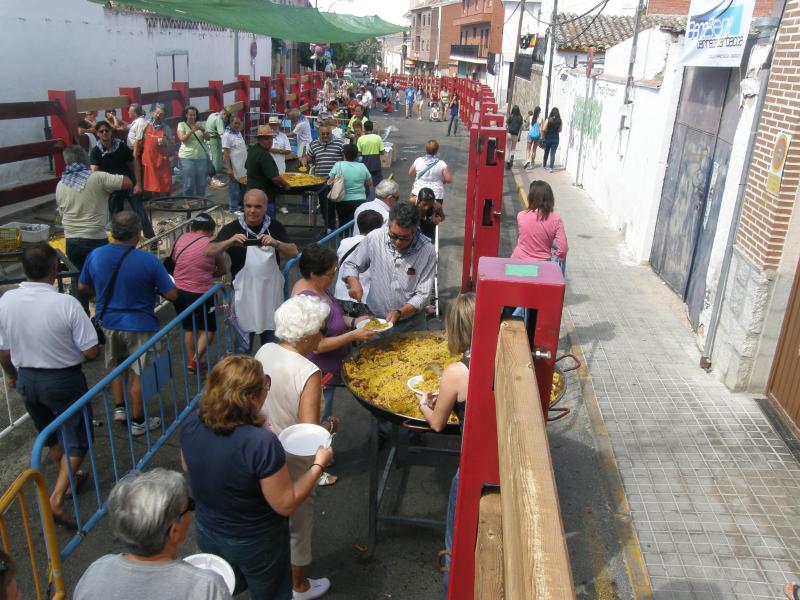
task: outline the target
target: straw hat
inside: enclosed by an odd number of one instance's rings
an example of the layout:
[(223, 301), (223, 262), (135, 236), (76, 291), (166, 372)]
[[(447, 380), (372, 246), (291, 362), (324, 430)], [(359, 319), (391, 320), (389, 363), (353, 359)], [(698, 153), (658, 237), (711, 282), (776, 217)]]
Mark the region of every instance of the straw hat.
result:
[(280, 118), (277, 116), (270, 116), (268, 120), (268, 123), (271, 124), (280, 124)]
[(256, 137), (274, 137), (275, 134), (271, 128), (267, 125), (259, 125), (256, 133)]

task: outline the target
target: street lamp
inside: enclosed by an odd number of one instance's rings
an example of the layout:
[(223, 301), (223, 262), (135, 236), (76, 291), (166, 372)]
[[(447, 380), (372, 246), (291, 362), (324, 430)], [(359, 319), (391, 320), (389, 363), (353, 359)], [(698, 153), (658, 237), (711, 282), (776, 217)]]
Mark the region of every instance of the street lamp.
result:
[(328, 7), (326, 12), (332, 12), (332, 8), (337, 4), (341, 2), (352, 2), (352, 0), (334, 0)]

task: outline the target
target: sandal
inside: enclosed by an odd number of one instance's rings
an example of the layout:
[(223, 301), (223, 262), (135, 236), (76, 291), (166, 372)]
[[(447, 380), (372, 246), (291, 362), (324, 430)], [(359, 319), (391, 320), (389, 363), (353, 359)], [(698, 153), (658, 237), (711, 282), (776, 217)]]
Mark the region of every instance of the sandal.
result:
[(55, 524), (62, 526), (72, 531), (78, 531), (77, 523), (74, 518), (65, 513), (64, 514), (53, 512), (53, 519)]
[(787, 583), (784, 589), (785, 595), (790, 600), (800, 600), (800, 584), (793, 582), (791, 583)]
[[(73, 477), (74, 485), (76, 493), (79, 494), (85, 485), (89, 478), (89, 474), (84, 471), (77, 471)], [(71, 488), (68, 488), (63, 496), (67, 500), (72, 499), (73, 495)]]
[(323, 473), (319, 480), (317, 485), (321, 487), (330, 486), (334, 485), (338, 480), (338, 476), (333, 475), (327, 472), (323, 472)]

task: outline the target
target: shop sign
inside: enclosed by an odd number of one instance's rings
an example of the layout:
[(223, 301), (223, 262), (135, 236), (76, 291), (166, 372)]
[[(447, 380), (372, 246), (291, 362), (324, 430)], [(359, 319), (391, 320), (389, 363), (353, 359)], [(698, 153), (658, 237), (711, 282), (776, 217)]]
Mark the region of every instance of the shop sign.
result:
[(750, 27), (755, 0), (691, 0), (682, 54), (680, 62), (684, 66), (729, 67), (740, 67)]

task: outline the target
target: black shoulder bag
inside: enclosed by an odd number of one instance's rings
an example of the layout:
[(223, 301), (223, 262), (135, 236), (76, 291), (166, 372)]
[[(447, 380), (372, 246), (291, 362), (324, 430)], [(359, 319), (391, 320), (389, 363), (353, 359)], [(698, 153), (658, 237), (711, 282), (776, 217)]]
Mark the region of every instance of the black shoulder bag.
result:
[(121, 266), (126, 257), (134, 250), (134, 247), (130, 247), (123, 254), (114, 271), (109, 282), (109, 284), (104, 295), (102, 312), (98, 315), (97, 313), (91, 320), (97, 334), (98, 344), (103, 345), (106, 343), (105, 335), (102, 329), (102, 320), (107, 308), (109, 302), (112, 296), (117, 277)]

